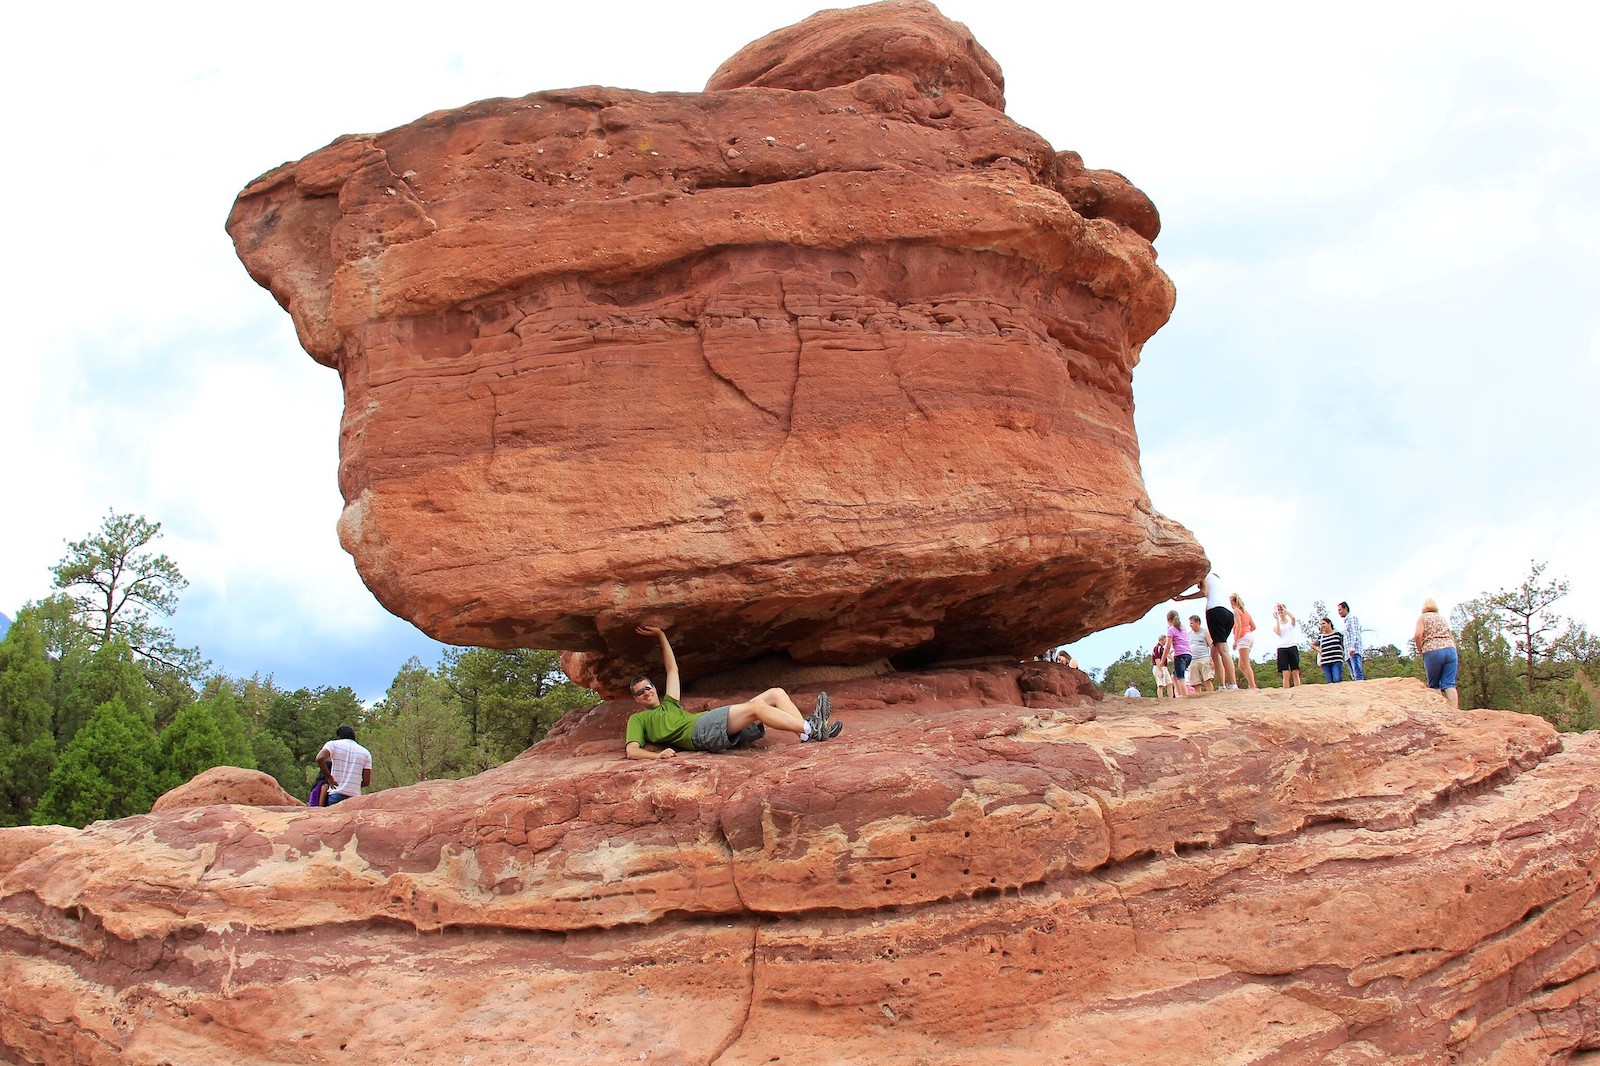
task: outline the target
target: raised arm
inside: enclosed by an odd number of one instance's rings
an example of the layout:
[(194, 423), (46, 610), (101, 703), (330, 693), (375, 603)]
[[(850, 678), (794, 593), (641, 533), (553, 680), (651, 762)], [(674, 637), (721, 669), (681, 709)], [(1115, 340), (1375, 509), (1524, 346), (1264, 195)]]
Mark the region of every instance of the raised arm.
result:
[(681, 689), (679, 673), (672, 647), (663, 629), (658, 626), (639, 625), (635, 631), (642, 635), (654, 635), (659, 638), (665, 667), (665, 695), (675, 699), (681, 699)]

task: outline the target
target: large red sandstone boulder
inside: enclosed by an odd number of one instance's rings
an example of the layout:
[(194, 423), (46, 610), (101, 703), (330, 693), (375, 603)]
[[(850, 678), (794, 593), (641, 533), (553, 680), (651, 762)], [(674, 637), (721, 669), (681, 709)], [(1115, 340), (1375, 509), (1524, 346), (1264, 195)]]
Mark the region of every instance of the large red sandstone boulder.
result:
[(400, 788), (327, 810), (204, 807), (99, 824), (33, 854), (0, 883), (0, 1058), (47, 1063), (271, 1062), (544, 1063), (1260, 1063), (1552, 1063), (1600, 1045), (1600, 735), (1558, 737), (1539, 719), (1497, 712), (1453, 713), (1414, 680), (1212, 695), (1179, 702), (1063, 697), (1059, 708), (980, 703), (1003, 694), (1078, 684), (989, 668), (917, 678), (846, 683), (835, 702), (845, 736), (819, 746), (773, 737), (746, 751), (630, 764), (580, 721), (524, 758), (468, 780)]
[(169, 791), (156, 800), (152, 811), (161, 812), (193, 807), (223, 804), (241, 804), (251, 806), (272, 806), (293, 805), (301, 802), (284, 790), (273, 777), (260, 771), (228, 766), (217, 766), (203, 771), (187, 782)]
[(1093, 170), (1004, 115), (1001, 71), (965, 29), (922, 2), (826, 12), (749, 47), (723, 65), (704, 93), (648, 93), (589, 87), (472, 104), (379, 135), (349, 136), (249, 184), (227, 221), (241, 260), (291, 314), (304, 347), (343, 379), (340, 538), (378, 599), (434, 637), (460, 645), (562, 647), (577, 679), (616, 694), (656, 647), (633, 632), (640, 619), (671, 625), (686, 679), (772, 656), (792, 664), (924, 663), (1031, 651), (1135, 618), (1198, 578), (1206, 563), (1190, 533), (1153, 510), (1140, 476), (1130, 379), (1144, 342), (1168, 319), (1175, 295), (1151, 248), (1160, 220), (1148, 199), (1117, 173)]

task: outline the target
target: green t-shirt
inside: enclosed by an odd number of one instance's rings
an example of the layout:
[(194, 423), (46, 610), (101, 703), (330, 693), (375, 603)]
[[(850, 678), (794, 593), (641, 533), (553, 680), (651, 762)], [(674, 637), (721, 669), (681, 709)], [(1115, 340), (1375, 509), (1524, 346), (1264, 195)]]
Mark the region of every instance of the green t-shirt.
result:
[(628, 718), (625, 743), (653, 744), (662, 745), (685, 751), (695, 750), (692, 741), (693, 728), (700, 715), (684, 711), (679, 700), (671, 696), (665, 696), (658, 707), (635, 713)]

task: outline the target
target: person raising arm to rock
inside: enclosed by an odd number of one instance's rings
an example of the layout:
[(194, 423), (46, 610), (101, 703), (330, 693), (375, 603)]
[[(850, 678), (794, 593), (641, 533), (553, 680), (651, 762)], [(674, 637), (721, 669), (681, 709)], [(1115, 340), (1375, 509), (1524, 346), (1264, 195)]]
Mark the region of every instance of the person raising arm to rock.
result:
[(745, 702), (720, 707), (701, 713), (686, 712), (681, 705), (681, 684), (674, 653), (662, 627), (640, 625), (636, 632), (659, 638), (666, 671), (664, 693), (645, 674), (635, 678), (629, 687), (634, 700), (644, 709), (628, 717), (625, 738), (625, 758), (632, 760), (652, 760), (676, 757), (677, 753), (693, 751), (721, 752), (760, 740), (768, 727), (798, 734), (802, 742), (819, 742), (839, 736), (843, 723), (831, 720), (829, 696), (819, 693), (812, 715), (803, 716), (783, 688), (771, 688)]

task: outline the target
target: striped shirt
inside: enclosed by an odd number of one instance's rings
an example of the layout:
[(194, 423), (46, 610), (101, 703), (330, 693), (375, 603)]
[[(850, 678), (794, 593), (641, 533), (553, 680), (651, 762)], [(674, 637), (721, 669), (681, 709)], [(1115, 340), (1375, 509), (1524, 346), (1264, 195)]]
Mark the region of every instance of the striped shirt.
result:
[(1316, 640), (1319, 649), (1318, 660), (1319, 666), (1325, 666), (1342, 663), (1345, 659), (1343, 638), (1338, 632), (1320, 635)]
[(324, 747), (329, 754), (332, 767), (330, 777), (335, 784), (332, 791), (349, 798), (362, 795), (362, 771), (371, 769), (372, 763), (371, 754), (367, 749), (353, 740), (337, 739), (327, 743)]

